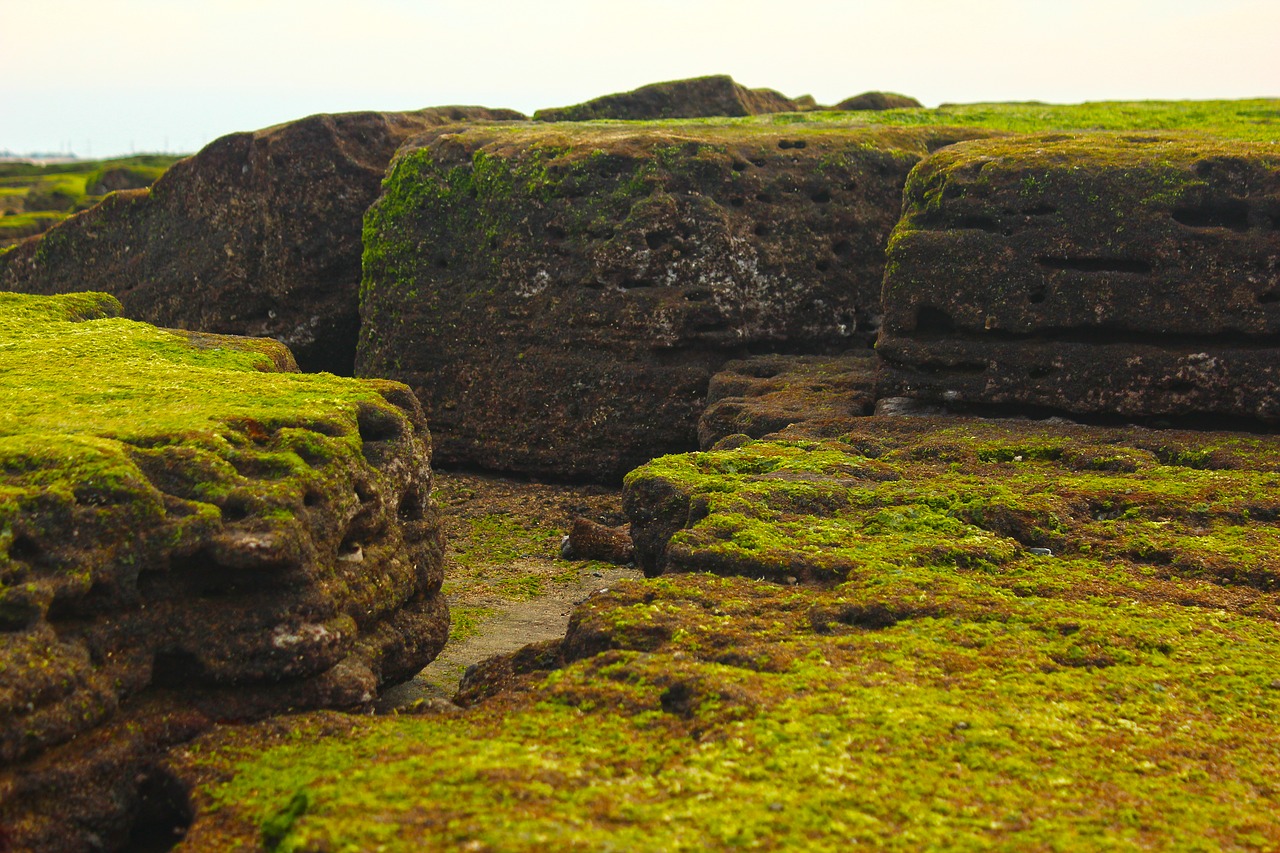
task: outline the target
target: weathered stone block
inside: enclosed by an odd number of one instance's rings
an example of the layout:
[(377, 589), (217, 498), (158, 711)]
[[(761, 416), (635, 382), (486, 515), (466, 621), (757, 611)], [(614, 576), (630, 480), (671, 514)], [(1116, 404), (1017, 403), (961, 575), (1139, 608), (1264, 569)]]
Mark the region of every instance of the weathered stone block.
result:
[[(369, 704), (380, 685), (409, 678), (436, 656), (448, 633), (448, 611), (441, 595), (443, 547), (431, 497), (430, 439), (422, 412), (408, 389), (396, 383), (278, 372), (293, 367), (287, 350), (276, 341), (168, 331), (115, 318), (120, 304), (103, 293), (44, 298), (0, 293), (0, 766), (0, 821), (15, 849), (85, 849), (93, 834), (123, 823), (136, 801), (135, 778), (160, 749), (217, 719), (251, 718), (288, 709)], [(156, 738), (126, 738), (129, 748), (100, 744), (86, 734), (106, 725), (122, 738), (134, 723)], [(69, 813), (63, 799), (69, 786), (83, 796), (86, 813)]]
[(915, 169), (907, 185), (903, 218), (890, 244), (884, 292), (885, 322), (877, 349), (888, 367), (882, 393), (961, 403), (1037, 406), (1078, 414), (1136, 417), (1208, 414), (1277, 421), (1280, 410), (1280, 155), (1267, 146), (1176, 136), (1094, 134), (966, 143), (938, 152)]
[(904, 175), (929, 149), (972, 134), (964, 130), (689, 125), (602, 127), (570, 125), (476, 128), (430, 133), (406, 145), (391, 168), (382, 196), (368, 214), (358, 375), (393, 377), (411, 384), (428, 409), (440, 462), (568, 478), (612, 480), (654, 455), (693, 448), (708, 379), (723, 362), (756, 349), (814, 353), (868, 346), (878, 325), (884, 244), (897, 214)]

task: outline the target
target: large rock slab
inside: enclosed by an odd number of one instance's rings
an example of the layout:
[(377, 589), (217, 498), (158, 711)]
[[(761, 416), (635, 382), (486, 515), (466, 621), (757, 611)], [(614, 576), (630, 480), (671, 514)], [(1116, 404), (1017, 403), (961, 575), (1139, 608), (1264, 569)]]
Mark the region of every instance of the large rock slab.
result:
[(121, 846), (139, 802), (138, 780), (159, 749), (221, 719), (251, 718), (288, 709), (367, 706), (380, 686), (409, 678), (438, 653), (448, 633), (448, 612), (441, 595), (442, 541), (431, 498), (430, 437), (419, 405), (402, 384), (299, 374), (287, 350), (276, 341), (168, 331), (116, 318), (120, 304), (104, 293), (47, 297), (0, 294), (0, 826), (10, 849), (78, 849)]
[(650, 84), (629, 92), (608, 95), (573, 106), (539, 110), (534, 113), (534, 120), (554, 122), (609, 119), (620, 120), (641, 120), (746, 116), (795, 111), (799, 106), (796, 102), (771, 89), (749, 89), (738, 84), (729, 75), (714, 75), (704, 77)]
[(1204, 415), (1280, 421), (1280, 155), (1270, 146), (1173, 136), (1094, 134), (966, 143), (937, 153), (915, 169), (906, 188), (903, 217), (890, 244), (884, 292), (885, 320), (877, 350), (888, 368), (882, 393), (953, 403), (1045, 408), (1083, 415), (1163, 418)]
[(884, 245), (897, 215), (905, 173), (931, 149), (982, 131), (840, 127), (817, 124), (798, 127), (689, 125), (588, 127), (573, 125), (444, 129), (407, 143), (391, 168), (382, 196), (368, 214), (358, 374), (398, 378), (413, 387), (428, 410), (441, 463), (568, 478), (610, 480), (657, 454), (693, 448), (708, 381), (721, 363), (755, 350), (818, 353), (868, 346), (878, 328)]
[(1279, 838), (1280, 688), (1276, 667), (1280, 540), (1275, 533), (1280, 440), (1222, 433), (1189, 434), (954, 420), (869, 419), (845, 440), (786, 439), (655, 461), (633, 477), (664, 480), (702, 504), (669, 543), (670, 569), (739, 567), (734, 578), (677, 570), (651, 580), (618, 582), (579, 605), (562, 643), (535, 645), (479, 666), (464, 681), (468, 711), (443, 718), (356, 719), (327, 714), (219, 729), (172, 763), (175, 775), (194, 787), (190, 850), (234, 849), (237, 843), (278, 843), (285, 849), (468, 847), (479, 849), (771, 849), (890, 850), (1262, 847)]
[(302, 369), (351, 375), (357, 334), (362, 216), (377, 194), (386, 166), (399, 144), (427, 128), (458, 121), (524, 118), (516, 112), (475, 107), (447, 107), (400, 113), (366, 112), (313, 116), (262, 130), (224, 136), (175, 166), (149, 189), (116, 193), (97, 206), (0, 257), (0, 290), (47, 294), (99, 290), (118, 296), (128, 317), (170, 327), (277, 338), (291, 347)]

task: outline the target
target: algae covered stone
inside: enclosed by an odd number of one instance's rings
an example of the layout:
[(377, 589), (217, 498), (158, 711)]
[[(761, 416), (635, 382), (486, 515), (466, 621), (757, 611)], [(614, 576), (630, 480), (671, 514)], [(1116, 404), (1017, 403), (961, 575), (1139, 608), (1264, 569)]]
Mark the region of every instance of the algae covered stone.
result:
[[(157, 749), (219, 719), (254, 717), (289, 708), (357, 706), (369, 702), (379, 685), (409, 678), (440, 651), (448, 631), (448, 611), (441, 596), (442, 548), (431, 496), (430, 439), (420, 408), (407, 388), (395, 383), (298, 374), (288, 351), (276, 341), (168, 331), (118, 318), (120, 304), (104, 293), (43, 297), (0, 294), (0, 763), (0, 820), (18, 845), (83, 847), (94, 832), (111, 833), (136, 800), (136, 775)], [(85, 733), (113, 728), (126, 745), (100, 761), (85, 758), (104, 743)], [(57, 804), (70, 783), (88, 800), (84, 813), (65, 814)], [(135, 729), (155, 730), (156, 741), (125, 736)]]
[(656, 460), (627, 478), (631, 516), (685, 513), (664, 551), (667, 570), (712, 568), (733, 578), (687, 570), (613, 585), (578, 606), (562, 644), (535, 646), (477, 668), (463, 684), (470, 711), (445, 718), (354, 720), (325, 714), (215, 732), (170, 766), (195, 787), (191, 849), (215, 849), (270, 836), (287, 849), (447, 846), (520, 850), (556, 848), (669, 849), (1264, 849), (1280, 842), (1278, 622), (1280, 438), (1232, 434), (1105, 430), (1031, 423), (870, 418), (838, 439), (802, 435)]
[(889, 246), (884, 294), (885, 320), (877, 350), (888, 368), (882, 393), (958, 403), (1044, 407), (1077, 414), (1155, 417), (1214, 415), (1274, 421), (1280, 418), (1276, 337), (1280, 329), (1280, 156), (1273, 146), (1164, 134), (1089, 134), (964, 143), (938, 152), (920, 164), (908, 180), (903, 217)]
[(884, 246), (897, 214), (904, 175), (928, 150), (974, 133), (969, 131), (688, 123), (599, 126), (557, 125), (447, 129), (421, 136), (401, 149), (366, 223), (361, 337), (357, 373), (405, 380), (427, 407), (442, 463), (580, 479), (613, 480), (653, 455), (692, 448), (709, 378), (723, 362), (756, 350), (819, 353), (869, 346), (878, 324)]
[(303, 369), (351, 375), (358, 325), (362, 214), (375, 197), (388, 162), (403, 140), (432, 126), (461, 121), (524, 118), (517, 112), (476, 107), (442, 107), (410, 112), (320, 114), (256, 131), (225, 135), (173, 167), (152, 188), (115, 193), (101, 205), (54, 228), (40, 239), (0, 256), (0, 289), (46, 294), (101, 290), (118, 296), (128, 317), (167, 326), (221, 333), (275, 337), (290, 346)]

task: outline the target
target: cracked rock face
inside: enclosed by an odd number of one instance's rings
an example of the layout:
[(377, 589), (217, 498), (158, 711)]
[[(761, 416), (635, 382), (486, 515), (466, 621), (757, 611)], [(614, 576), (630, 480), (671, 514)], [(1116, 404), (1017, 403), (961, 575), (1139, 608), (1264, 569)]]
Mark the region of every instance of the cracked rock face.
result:
[(887, 366), (880, 396), (906, 396), (951, 404), (1031, 406), (1084, 415), (1116, 414), (1131, 418), (1207, 415), (1280, 421), (1280, 375), (1275, 362), (1280, 338), (1280, 156), (1266, 146), (1171, 135), (1096, 134), (963, 143), (929, 157), (913, 172), (905, 191), (904, 214), (890, 244), (884, 294), (885, 320), (877, 351)]
[[(0, 423), (0, 764), (0, 820), (19, 849), (80, 849), (93, 841), (119, 845), (138, 799), (135, 780), (158, 751), (219, 719), (246, 719), (291, 709), (359, 706), (370, 702), (379, 686), (409, 678), (438, 653), (448, 633), (448, 611), (441, 596), (442, 542), (431, 499), (430, 437), (419, 405), (402, 384), (277, 372), (292, 361), (276, 341), (176, 333), (111, 318), (119, 303), (99, 293), (54, 298), (7, 295), (0, 302), (0, 337), (4, 339)], [(74, 815), (58, 804), (70, 784), (84, 795)]]
[(700, 124), (601, 128), (567, 125), (446, 130), (426, 134), (403, 147), (367, 220), (358, 374), (398, 378), (413, 387), (428, 410), (441, 463), (579, 479), (612, 480), (654, 455), (694, 448), (708, 380), (723, 362), (751, 351), (826, 352), (869, 346), (878, 320), (884, 244), (895, 220), (905, 173), (930, 149), (971, 132)]
[(387, 164), (403, 140), (428, 128), (459, 121), (524, 118), (516, 112), (475, 107), (448, 107), (401, 113), (363, 112), (314, 116), (257, 131), (229, 134), (173, 167), (151, 189), (120, 192), (0, 259), (0, 288), (43, 295), (96, 289), (117, 295), (128, 317), (168, 327), (277, 338), (291, 348), (303, 370), (351, 375), (358, 324), (362, 215), (376, 197)]

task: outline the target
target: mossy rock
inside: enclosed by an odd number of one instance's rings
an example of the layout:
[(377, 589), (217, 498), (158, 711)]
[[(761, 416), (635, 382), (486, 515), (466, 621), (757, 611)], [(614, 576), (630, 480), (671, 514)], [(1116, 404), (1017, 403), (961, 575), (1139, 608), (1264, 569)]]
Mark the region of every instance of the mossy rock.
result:
[(371, 719), (318, 715), (217, 731), (170, 766), (194, 790), (191, 850), (270, 842), (283, 849), (412, 848), (692, 850), (717, 849), (1265, 849), (1280, 842), (1280, 794), (1279, 539), (1275, 536), (1280, 439), (1234, 434), (1104, 430), (1030, 423), (870, 418), (840, 439), (790, 438), (653, 461), (627, 480), (631, 512), (667, 513), (651, 483), (686, 499), (685, 518), (666, 549), (667, 569), (717, 568), (747, 578), (672, 571), (656, 579), (619, 583), (579, 605), (565, 639), (488, 662), (467, 677), (460, 697), (473, 705), (463, 716)]
[(833, 430), (847, 429), (852, 419), (870, 414), (874, 406), (878, 363), (872, 351), (862, 350), (842, 356), (764, 355), (728, 362), (710, 380), (707, 396), (707, 406), (700, 419), (698, 429), (699, 446), (704, 450), (731, 436), (763, 437), (798, 423), (817, 426), (814, 422), (823, 421)]
[(0, 255), (0, 289), (45, 294), (98, 290), (111, 292), (121, 300), (127, 317), (169, 327), (276, 338), (290, 347), (303, 369), (351, 376), (358, 326), (362, 215), (377, 194), (386, 167), (397, 147), (414, 133), (453, 122), (524, 118), (517, 112), (472, 107), (443, 107), (403, 113), (366, 112), (313, 116), (257, 131), (226, 135), (174, 166), (149, 189), (123, 190), (27, 244)]
[[(252, 718), (289, 708), (368, 705), (379, 686), (409, 678), (438, 653), (448, 632), (448, 612), (441, 595), (442, 544), (431, 498), (430, 439), (419, 405), (402, 384), (299, 374), (288, 350), (276, 341), (164, 330), (119, 318), (120, 304), (106, 294), (49, 297), (0, 294), (0, 764), (0, 824), (14, 849), (82, 849), (96, 833), (107, 847), (121, 843), (119, 825), (137, 802), (136, 777), (159, 750), (217, 719)], [(129, 735), (127, 749), (91, 733), (109, 730)], [(62, 802), (69, 786), (77, 792), (75, 805)]]
[(627, 470), (657, 454), (693, 448), (708, 380), (721, 363), (755, 349), (817, 354), (870, 345), (878, 322), (885, 241), (897, 217), (904, 175), (928, 151), (973, 134), (974, 130), (810, 127), (693, 123), (514, 125), (445, 129), (423, 135), (401, 149), (366, 223), (358, 375), (396, 377), (412, 386), (428, 410), (441, 463), (576, 479), (618, 481)]
[(923, 108), (922, 104), (915, 98), (908, 96), (889, 92), (869, 91), (846, 99), (833, 107), (834, 110), (860, 111), (865, 110), (914, 109)]
[(1157, 417), (1211, 414), (1276, 422), (1280, 417), (1280, 376), (1275, 367), (1280, 328), (1280, 154), (1271, 146), (1190, 136), (1153, 133), (1038, 136), (955, 145), (921, 162), (907, 182), (903, 215), (889, 247), (884, 296), (886, 316), (877, 350), (889, 368), (882, 393), (967, 404), (1043, 407), (1076, 414)]
[(713, 75), (704, 77), (650, 84), (629, 92), (609, 95), (573, 106), (540, 110), (534, 113), (534, 120), (552, 122), (608, 119), (625, 120), (641, 120), (758, 115), (795, 111), (798, 107), (796, 102), (771, 89), (749, 89), (740, 85), (727, 75)]

